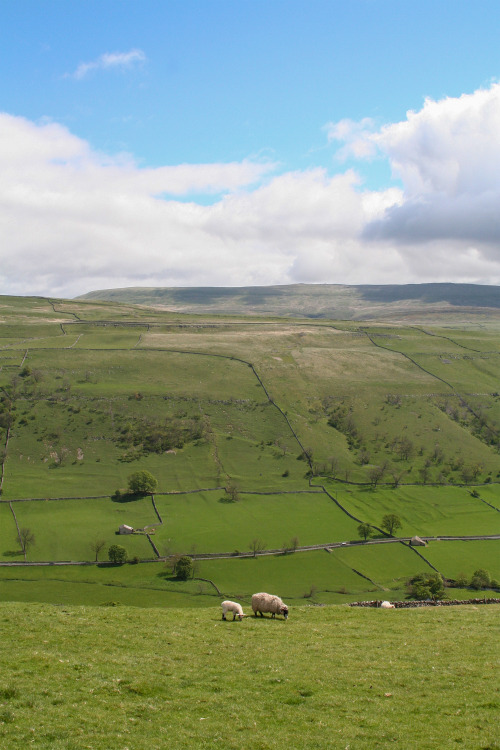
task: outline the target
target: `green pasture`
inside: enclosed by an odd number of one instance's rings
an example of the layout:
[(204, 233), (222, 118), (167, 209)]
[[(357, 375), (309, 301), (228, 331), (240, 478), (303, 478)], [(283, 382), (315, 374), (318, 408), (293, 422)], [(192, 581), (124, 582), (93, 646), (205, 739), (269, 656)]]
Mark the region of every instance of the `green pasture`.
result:
[[(345, 564), (366, 576), (382, 587), (391, 590), (391, 594), (386, 594), (383, 598), (391, 598), (393, 594), (393, 590), (398, 591), (404, 590), (405, 581), (413, 575), (421, 571), (430, 572), (430, 567), (410, 547), (401, 543), (386, 543), (384, 544), (370, 544), (331, 550), (332, 554)], [(427, 549), (419, 548), (419, 552), (425, 557)], [(401, 596), (396, 594), (397, 599)], [(380, 594), (377, 598), (381, 598)]]
[(238, 750), (249, 745), (258, 750), (277, 750), (283, 748), (360, 748), (413, 747), (425, 750), (440, 748), (496, 748), (498, 711), (497, 674), (498, 612), (492, 607), (384, 611), (375, 609), (295, 607), (288, 620), (250, 617), (240, 622), (222, 622), (218, 605), (194, 616), (193, 610), (132, 610), (128, 607), (91, 607), (1, 604), (2, 642), (0, 649), (0, 743), (6, 748), (34, 747), (43, 750), (83, 749), (90, 746), (96, 750), (149, 750), (162, 747), (184, 750), (222, 746)]
[(336, 555), (321, 550), (312, 552), (298, 552), (287, 555), (264, 556), (251, 558), (204, 560), (199, 565), (199, 575), (214, 581), (226, 597), (235, 599), (250, 607), (252, 594), (259, 591), (266, 591), (280, 595), (286, 603), (322, 603), (336, 601), (351, 601), (357, 598), (365, 599), (380, 598), (380, 589), (358, 575)]
[[(431, 541), (426, 548), (421, 550), (427, 559), (446, 577), (454, 579), (463, 572), (469, 579), (477, 569), (486, 569), (493, 579), (500, 580), (500, 540), (466, 541), (443, 541)], [(453, 588), (448, 592), (450, 597), (454, 597)]]
[[(221, 602), (213, 586), (204, 582), (196, 581), (181, 582), (172, 577), (170, 571), (163, 562), (117, 565), (102, 564), (82, 566), (0, 567), (0, 601), (46, 602), (53, 604), (71, 603), (81, 605), (100, 605), (111, 602), (131, 607), (206, 607)], [(127, 544), (126, 538), (122, 536), (113, 539), (112, 543)], [(99, 557), (107, 557), (104, 552)]]
[[(498, 534), (500, 464), (496, 436), (500, 427), (498, 364), (499, 326), (484, 316), (476, 323), (457, 317), (422, 317), (417, 325), (339, 323), (324, 321), (183, 315), (110, 302), (0, 298), (0, 305), (0, 446), (4, 472), (2, 499), (73, 497), (70, 502), (15, 503), (22, 525), (33, 527), (37, 541), (28, 555), (34, 559), (91, 559), (90, 542), (99, 529), (111, 544), (120, 522), (143, 527), (145, 500), (123, 503), (76, 500), (84, 496), (109, 495), (125, 487), (130, 473), (146, 468), (158, 479), (158, 493), (198, 490), (190, 495), (156, 495), (165, 523), (153, 537), (160, 548), (176, 551), (245, 551), (254, 537), (269, 547), (280, 548), (297, 536), (301, 545), (357, 539), (357, 525), (325, 495), (298, 493), (309, 488), (309, 464), (300, 458), (302, 446), (312, 453), (316, 486), (324, 482), (348, 511), (361, 520), (378, 526), (386, 513), (398, 513), (404, 525), (398, 536)], [(404, 578), (420, 570), (411, 565), (415, 552), (394, 544), (256, 559), (201, 562), (199, 568), (215, 566), (230, 591), (252, 592), (254, 586), (281, 590), (288, 574), (294, 598), (321, 589), (323, 601), (338, 601), (376, 587), (396, 588), (401, 597)], [(162, 602), (203, 601), (210, 595), (192, 581), (182, 595), (173, 578), (144, 573), (146, 566), (126, 566), (119, 574), (137, 590), (162, 591)], [(203, 427), (179, 449), (155, 453), (142, 450), (140, 438), (179, 428), (183, 421)], [(15, 558), (15, 527), (8, 507), (0, 504), (0, 554), (4, 561)], [(122, 538), (131, 555), (148, 558), (153, 552), (143, 537)], [(269, 401), (253, 371), (245, 362), (250, 362), (300, 438), (298, 443), (281, 411)], [(376, 490), (368, 488), (371, 470), (383, 464), (387, 469)], [(202, 491), (234, 484), (240, 492), (240, 502), (228, 503), (224, 490)], [(444, 574), (455, 565), (451, 543), (441, 553)], [(78, 583), (79, 592), (105, 586), (102, 569), (93, 583)], [(63, 589), (69, 593), (75, 581), (58, 570)], [(36, 583), (23, 579), (22, 588), (35, 592)], [(407, 456), (400, 451), (405, 438), (412, 443)], [(145, 593), (136, 596), (142, 607), (151, 601)], [(45, 580), (55, 597), (57, 580)], [(373, 586), (352, 569), (377, 582)], [(462, 397), (480, 418), (466, 410)]]
[[(224, 475), (229, 477), (239, 486), (249, 490), (256, 489), (269, 490), (278, 489), (287, 490), (290, 486), (299, 483), (307, 486), (304, 477), (308, 465), (297, 461), (297, 455), (300, 454), (300, 449), (293, 454), (283, 455), (279, 449), (256, 443), (252, 440), (236, 438), (222, 434), (217, 436), (217, 452)], [(283, 477), (284, 472), (288, 472), (287, 477)]]
[(66, 326), (69, 335), (77, 334), (75, 348), (82, 349), (131, 349), (137, 346), (141, 340), (141, 336), (148, 329), (145, 327), (134, 326), (127, 329), (121, 326), (113, 327), (109, 330), (98, 328), (94, 326), (78, 326)]
[(248, 552), (250, 543), (255, 539), (261, 540), (266, 549), (279, 549), (288, 544), (292, 538), (297, 537), (300, 545), (325, 544), (357, 537), (357, 524), (339, 509), (326, 494), (320, 493), (261, 495), (241, 493), (239, 502), (227, 502), (224, 491), (179, 495), (157, 495), (155, 500), (164, 525), (156, 530), (156, 543), (167, 545), (175, 552), (187, 552), (194, 547), (197, 552)]
[[(149, 498), (128, 499), (117, 501), (110, 498), (26, 501), (12, 503), (20, 526), (30, 528), (35, 534), (36, 542), (29, 552), (29, 560), (93, 560), (90, 543), (98, 539), (105, 539), (108, 546), (116, 541), (115, 534), (122, 523), (136, 528), (156, 525), (154, 540), (161, 553), (176, 552), (248, 552), (253, 539), (259, 539), (266, 549), (281, 549), (290, 545), (290, 540), (297, 537), (299, 545), (327, 544), (357, 538), (357, 524), (339, 509), (325, 493), (312, 492), (299, 494), (269, 495), (241, 494), (239, 502), (227, 502), (226, 493), (221, 489), (208, 492), (166, 495), (156, 495), (156, 504), (164, 525), (159, 525)], [(142, 535), (121, 536), (119, 542), (127, 548), (130, 556), (153, 557), (153, 550)], [(16, 532), (6, 502), (1, 507), (9, 533), (9, 539), (2, 537), (4, 549), (0, 550), (4, 559), (8, 559), (16, 548), (15, 541)]]
[[(500, 534), (500, 514), (477, 498), (472, 497), (470, 489), (463, 487), (419, 487), (401, 486), (396, 489), (378, 486), (376, 491), (370, 489), (336, 488), (337, 499), (348, 511), (365, 522), (379, 526), (385, 514), (396, 513), (402, 521), (402, 528), (395, 532), (397, 536), (410, 537), (414, 535), (424, 536), (445, 535), (449, 536), (462, 535)], [(498, 485), (487, 497), (499, 495)], [(485, 492), (481, 486), (479, 493)], [(333, 495), (336, 490), (332, 488)]]
[(477, 392), (479, 383), (482, 390), (489, 392), (498, 390), (499, 383), (498, 374), (500, 361), (498, 353), (489, 354), (463, 354), (452, 358), (442, 357), (425, 354), (420, 354), (414, 358), (421, 366), (430, 371), (436, 376), (452, 384), (454, 388), (460, 392)]
[(155, 586), (141, 581), (137, 583), (128, 579), (125, 583), (111, 580), (68, 580), (66, 575), (62, 576), (58, 570), (52, 572), (50, 578), (44, 569), (44, 575), (32, 581), (23, 573), (17, 572), (17, 576), (6, 576), (0, 571), (0, 602), (13, 601), (31, 603), (45, 603), (58, 606), (67, 605), (90, 606), (119, 605), (129, 608), (159, 608), (186, 607), (190, 608), (214, 606), (214, 597), (210, 595), (206, 584), (200, 592), (199, 586), (191, 585), (186, 586), (172, 585)]
[[(118, 543), (126, 548), (130, 557), (137, 556), (144, 558), (154, 557), (154, 553), (145, 536), (137, 534), (117, 536), (118, 528), (122, 523), (137, 528), (142, 528), (158, 521), (149, 499), (140, 499), (133, 502), (116, 502), (105, 498), (97, 499), (55, 501), (27, 501), (13, 504), (19, 526), (31, 529), (35, 535), (36, 543), (29, 549), (28, 559), (32, 561), (78, 561), (93, 560), (95, 556), (91, 549), (90, 544), (100, 539), (107, 541), (105, 550), (112, 544)], [(101, 554), (101, 559), (108, 559), (104, 550)], [(12, 550), (14, 540), (10, 546)]]
[(8, 503), (0, 502), (0, 559), (5, 560), (16, 559), (19, 551), (19, 545), (16, 541), (18, 537), (18, 533), (15, 523), (14, 517)]
[(498, 329), (489, 330), (482, 325), (480, 334), (475, 330), (468, 330), (464, 327), (453, 329), (436, 327), (434, 330), (437, 335), (440, 335), (451, 338), (457, 345), (473, 351), (498, 351), (500, 347), (500, 338)]
[(17, 324), (0, 324), (0, 347), (10, 347), (29, 348), (33, 345), (37, 346), (37, 342), (46, 339), (66, 339), (64, 332), (59, 323)]
[[(280, 594), (289, 605), (336, 603), (387, 597), (382, 587), (365, 580), (335, 556), (323, 550), (317, 552), (297, 553), (249, 558), (234, 558), (196, 561), (195, 566), (195, 579), (183, 582), (172, 577), (170, 567), (162, 562), (131, 564), (124, 565), (19, 567), (0, 568), (0, 601), (33, 601), (53, 603), (100, 604), (110, 601), (137, 607), (169, 607), (176, 606), (206, 608), (228, 597), (240, 601), (248, 612), (252, 594), (262, 590)], [(391, 591), (391, 598), (402, 598), (403, 591)], [(222, 593), (220, 597), (212, 584), (199, 578), (212, 580)], [(120, 537), (116, 539), (120, 544), (125, 537)]]
[(247, 398), (265, 401), (265, 395), (248, 365), (236, 361), (207, 356), (135, 349), (129, 351), (100, 349), (84, 349), (72, 348), (51, 351), (49, 359), (46, 352), (41, 350), (31, 350), (28, 363), (31, 368), (41, 369), (45, 377), (40, 386), (41, 391), (52, 390), (57, 386), (57, 380), (65, 379), (76, 392), (90, 396), (102, 395), (111, 396), (140, 392), (146, 395), (158, 394), (165, 395), (187, 395), (191, 398), (208, 397), (212, 399)]

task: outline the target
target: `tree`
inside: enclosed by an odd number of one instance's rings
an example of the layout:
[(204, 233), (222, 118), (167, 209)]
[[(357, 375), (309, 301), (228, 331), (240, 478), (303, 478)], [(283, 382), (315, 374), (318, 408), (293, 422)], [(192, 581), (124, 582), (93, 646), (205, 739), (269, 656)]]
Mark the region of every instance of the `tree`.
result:
[(445, 596), (444, 584), (441, 575), (437, 572), (432, 572), (428, 573), (421, 573), (414, 576), (407, 581), (407, 590), (409, 598), (424, 599), (430, 599), (434, 600), (441, 599)]
[(26, 527), (22, 527), (19, 531), (19, 539), (23, 553), (25, 561), (26, 561), (27, 553), (30, 547), (35, 544), (35, 536), (34, 532), (30, 529)]
[(367, 465), (370, 461), (370, 455), (369, 451), (364, 448), (360, 450), (359, 455), (359, 460), (362, 466)]
[(261, 540), (256, 538), (251, 541), (249, 545), (249, 548), (252, 552), (254, 557), (256, 557), (257, 553), (265, 549), (265, 543)]
[(128, 488), (131, 493), (136, 494), (152, 494), (156, 489), (158, 483), (156, 478), (147, 470), (141, 470), (128, 476)]
[(396, 448), (398, 454), (401, 460), (408, 460), (413, 452), (413, 444), (411, 440), (406, 436), (402, 436), (399, 441)]
[(236, 484), (232, 483), (228, 483), (225, 488), (226, 494), (230, 502), (238, 502), (240, 499), (239, 490)]
[(387, 514), (382, 518), (381, 526), (388, 534), (392, 536), (395, 530), (402, 528), (402, 524), (400, 519), (398, 515), (394, 514)]
[(179, 557), (175, 565), (175, 573), (177, 578), (181, 580), (188, 580), (192, 576), (193, 572), (193, 559), (187, 555)]
[(297, 549), (299, 545), (299, 540), (297, 536), (295, 536), (288, 542), (284, 542), (282, 546), (282, 550), (283, 554), (294, 553)]
[(376, 488), (378, 483), (382, 478), (386, 470), (387, 466), (386, 464), (379, 466), (375, 466), (370, 469), (368, 473), (369, 480), (372, 487), (374, 489)]
[(127, 551), (124, 547), (120, 545), (114, 544), (109, 547), (108, 552), (108, 557), (111, 562), (117, 564), (122, 564), (126, 562), (128, 556)]
[(393, 480), (393, 486), (396, 490), (397, 489), (403, 477), (406, 472), (406, 470), (399, 470), (395, 468), (392, 468), (390, 472)]
[(366, 541), (371, 534), (372, 530), (372, 527), (367, 523), (361, 523), (357, 528), (359, 536), (365, 540)]
[(99, 553), (102, 551), (106, 544), (106, 541), (101, 539), (93, 542), (90, 545), (91, 550), (95, 553), (95, 560), (97, 563)]

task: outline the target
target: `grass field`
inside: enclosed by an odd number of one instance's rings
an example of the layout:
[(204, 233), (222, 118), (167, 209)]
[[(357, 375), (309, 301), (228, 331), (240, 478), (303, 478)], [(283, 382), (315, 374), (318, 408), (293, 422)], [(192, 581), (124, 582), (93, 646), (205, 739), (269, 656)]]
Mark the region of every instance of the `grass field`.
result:
[(250, 745), (258, 750), (285, 748), (420, 748), (497, 748), (498, 686), (498, 614), (495, 607), (457, 607), (445, 609), (397, 610), (298, 607), (291, 610), (289, 621), (248, 618), (241, 622), (221, 622), (219, 606), (198, 610), (131, 610), (126, 607), (89, 607), (0, 604), (2, 639), (0, 646), (0, 746), (5, 748), (32, 747), (42, 750), (125, 750), (148, 750), (228, 747), (237, 750)]
[[(36, 540), (27, 553), (30, 561), (93, 560), (91, 544), (101, 538), (109, 545), (117, 541), (116, 531), (121, 522), (140, 528), (158, 522), (149, 498), (114, 503), (112, 493), (126, 488), (129, 474), (147, 468), (158, 480), (157, 506), (163, 519), (152, 537), (160, 552), (245, 552), (256, 538), (269, 549), (280, 549), (296, 537), (302, 546), (356, 540), (359, 521), (379, 526), (385, 513), (396, 513), (402, 521), (401, 536), (495, 535), (500, 532), (500, 382), (498, 375), (500, 324), (497, 312), (484, 310), (467, 319), (463, 312), (441, 314), (418, 301), (418, 317), (412, 320), (397, 296), (389, 303), (402, 320), (368, 321), (184, 314), (114, 302), (0, 297), (0, 563), (23, 559), (13, 514), (7, 503), (13, 500), (18, 524), (34, 532)], [(404, 580), (426, 564), (404, 545), (359, 546), (352, 548), (246, 560), (232, 559), (199, 562), (197, 575), (212, 579), (223, 591), (248, 597), (257, 588), (272, 588), (297, 601), (337, 602), (387, 589), (395, 599), (404, 596)], [(103, 590), (119, 576), (124, 602), (147, 606), (210, 604), (213, 589), (198, 582), (181, 585), (154, 565), (127, 565), (120, 569), (64, 569), (20, 572), (0, 567), (0, 597), (100, 604)], [(428, 561), (449, 577), (485, 566), (497, 578), (498, 541), (464, 543), (462, 557), (457, 543), (430, 543)], [(148, 558), (156, 554), (143, 534), (119, 538), (131, 557)], [(229, 503), (224, 489), (232, 485), (239, 494), (239, 502)], [(363, 305), (373, 303), (378, 293), (363, 290)], [(346, 291), (345, 304), (362, 301)], [(303, 296), (304, 306), (314, 298)]]

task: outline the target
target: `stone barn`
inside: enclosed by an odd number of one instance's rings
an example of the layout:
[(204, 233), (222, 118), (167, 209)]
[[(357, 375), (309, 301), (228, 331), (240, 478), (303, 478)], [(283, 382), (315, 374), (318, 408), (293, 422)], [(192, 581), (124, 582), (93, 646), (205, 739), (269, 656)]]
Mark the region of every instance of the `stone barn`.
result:
[(411, 538), (410, 545), (413, 546), (427, 546), (426, 542), (419, 537), (415, 536)]

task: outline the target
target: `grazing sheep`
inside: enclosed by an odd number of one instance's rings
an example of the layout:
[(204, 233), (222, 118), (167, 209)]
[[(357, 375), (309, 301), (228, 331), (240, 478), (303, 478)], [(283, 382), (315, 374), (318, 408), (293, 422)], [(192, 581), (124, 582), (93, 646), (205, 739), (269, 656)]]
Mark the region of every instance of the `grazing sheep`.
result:
[(226, 614), (229, 612), (233, 612), (233, 622), (238, 615), (240, 622), (244, 616), (244, 614), (241, 605), (238, 603), (227, 600), (222, 602), (221, 606), (222, 608), (222, 619), (226, 621)]
[(382, 608), (388, 609), (391, 608), (395, 608), (394, 604), (393, 604), (388, 601), (382, 601), (381, 605), (379, 606)]
[(276, 614), (282, 614), (286, 620), (288, 616), (288, 608), (278, 596), (272, 595), (262, 592), (261, 593), (257, 593), (252, 596), (252, 608), (256, 617), (259, 611), (262, 617), (264, 612), (270, 612), (274, 619)]

